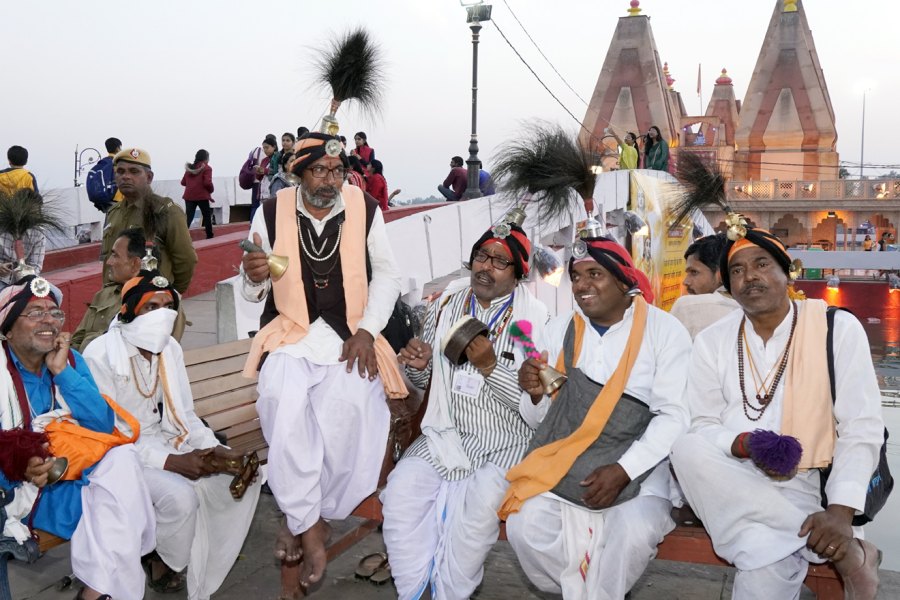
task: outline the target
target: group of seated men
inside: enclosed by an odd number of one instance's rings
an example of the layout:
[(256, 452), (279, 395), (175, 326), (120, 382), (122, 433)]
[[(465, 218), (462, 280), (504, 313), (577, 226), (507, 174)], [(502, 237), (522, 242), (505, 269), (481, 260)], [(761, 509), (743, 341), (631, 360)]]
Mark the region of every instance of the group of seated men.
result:
[[(342, 186), (348, 159), (332, 136), (313, 133), (300, 140), (290, 170), (301, 180), (256, 212), (250, 233), (259, 250), (242, 257), (242, 294), (266, 304), (244, 373), (259, 378), (258, 413), (269, 448), (268, 482), (286, 518), (274, 552), (282, 562), (282, 597), (299, 598), (324, 577), (329, 520), (344, 518), (375, 489), (390, 428), (389, 402), (408, 395), (400, 364), (412, 385), (430, 390), (421, 432), (394, 469), (382, 494), (386, 552), (400, 598), (470, 598), (482, 580), (485, 557), (498, 536), (501, 518), (525, 574), (537, 588), (569, 598), (623, 598), (643, 572), (663, 537), (675, 527), (670, 509), (684, 497), (707, 527), (717, 553), (737, 567), (734, 598), (798, 598), (808, 563), (832, 562), (843, 578), (848, 599), (876, 597), (878, 552), (850, 522), (862, 511), (883, 438), (880, 397), (864, 331), (853, 316), (840, 312), (834, 318), (835, 399), (826, 380), (826, 313), (823, 301), (791, 299), (788, 256), (779, 239), (750, 227), (745, 235), (687, 263), (709, 270), (710, 287), (687, 286), (707, 297), (685, 309), (710, 318), (694, 340), (677, 318), (653, 306), (652, 288), (620, 244), (595, 232), (575, 242), (568, 268), (576, 310), (553, 318), (523, 283), (530, 270), (531, 243), (520, 226), (499, 222), (471, 247), (469, 279), (453, 284), (430, 306), (422, 334), (395, 354), (383, 336), (400, 292), (400, 277), (377, 203), (352, 186)], [(69, 349), (57, 292), (41, 279), (29, 279), (0, 292), (0, 331), (5, 337), (9, 398), (20, 398), (1, 407), (3, 429), (31, 424), (31, 418), (64, 407), (84, 426), (107, 432), (120, 424), (102, 392), (140, 419), (138, 443), (115, 448), (78, 480), (46, 485), (51, 461), (33, 457), (17, 494), (20, 518), (28, 514), (37, 487), (44, 488), (33, 525), (72, 539), (74, 572), (85, 584), (80, 599), (143, 597), (142, 555), (153, 586), (175, 590), (185, 564), (190, 598), (209, 598), (232, 564), (256, 504), (259, 489), (235, 502), (207, 470), (209, 452), (228, 454), (194, 415), (178, 346), (170, 336), (179, 297), (167, 279), (147, 271), (123, 285), (119, 317), (85, 350), (85, 360)], [(804, 448), (798, 466), (787, 474), (773, 472), (752, 449), (771, 432), (795, 437)], [(453, 360), (440, 348), (462, 317), (478, 319), (486, 328)], [(528, 320), (536, 352), (523, 353), (523, 337), (509, 327)], [(719, 303), (727, 291), (736, 307), (715, 320), (705, 305)], [(568, 378), (552, 395), (545, 384), (549, 366)], [(831, 464), (826, 507), (821, 506), (820, 469)], [(285, 273), (270, 273), (268, 253), (289, 259)]]
[[(146, 586), (161, 593), (186, 589), (189, 599), (207, 599), (218, 589), (238, 555), (255, 512), (263, 476), (237, 499), (230, 486), (244, 456), (222, 445), (195, 413), (181, 347), (172, 334), (181, 332), (180, 292), (187, 288), (196, 260), (180, 209), (169, 200), (153, 195), (149, 154), (136, 148), (117, 153), (114, 162), (115, 179), (125, 198), (111, 212), (104, 234), (104, 288), (98, 292), (74, 335), (66, 333), (61, 291), (40, 276), (30, 274), (0, 291), (0, 332), (4, 351), (0, 353), (6, 401), (0, 403), (0, 427), (4, 434), (17, 429), (43, 431), (62, 418), (74, 419), (83, 429), (100, 433), (109, 450), (90, 453), (57, 480), (53, 433), (48, 433), (50, 447), (28, 459), (20, 473), (0, 472), (0, 485), (5, 493), (3, 536), (27, 542), (31, 526), (71, 540), (73, 573), (83, 584), (77, 599), (143, 599)], [(160, 270), (141, 269), (149, 245)], [(10, 453), (9, 443), (0, 452)]]
[[(839, 311), (834, 320), (835, 400), (826, 379), (826, 306), (819, 300), (794, 301), (790, 292), (790, 259), (782, 243), (768, 232), (748, 227), (735, 242), (712, 236), (688, 250), (689, 292), (700, 294), (678, 308), (697, 324), (695, 340), (677, 318), (653, 306), (652, 288), (620, 244), (595, 232), (575, 242), (568, 268), (576, 310), (547, 321), (547, 309), (525, 286), (532, 245), (520, 226), (502, 222), (485, 232), (470, 252), (471, 277), (450, 285), (428, 310), (423, 333), (399, 351), (409, 383), (429, 391), (421, 432), (391, 473), (382, 495), (387, 556), (399, 598), (469, 598), (481, 583), (485, 557), (498, 536), (501, 518), (525, 574), (537, 588), (572, 598), (623, 598), (641, 575), (665, 535), (675, 527), (670, 510), (685, 497), (706, 526), (718, 554), (737, 567), (734, 598), (798, 598), (808, 563), (832, 562), (843, 578), (848, 598), (873, 598), (876, 592), (878, 552), (850, 522), (862, 511), (883, 438), (880, 397), (864, 331), (853, 316)], [(300, 140), (290, 169), (300, 180), (299, 187), (286, 189), (255, 215), (250, 234), (261, 250), (244, 254), (242, 293), (247, 300), (267, 303), (244, 373), (259, 378), (258, 412), (269, 447), (269, 484), (286, 519), (274, 552), (282, 562), (282, 598), (300, 597), (324, 577), (329, 520), (344, 518), (375, 489), (389, 431), (389, 402), (406, 395), (396, 356), (380, 333), (390, 321), (401, 283), (381, 213), (361, 191), (342, 185), (347, 159), (329, 135), (312, 134)], [(778, 434), (800, 440), (802, 457), (789, 474), (776, 473), (753, 449)], [(451, 360), (448, 340), (463, 317), (478, 319), (486, 329)], [(538, 354), (525, 355), (512, 324), (528, 320)], [(543, 378), (549, 365), (568, 377), (557, 392), (549, 395)], [(269, 271), (270, 252), (300, 266), (276, 275)], [(826, 506), (821, 505), (820, 469), (831, 464)]]

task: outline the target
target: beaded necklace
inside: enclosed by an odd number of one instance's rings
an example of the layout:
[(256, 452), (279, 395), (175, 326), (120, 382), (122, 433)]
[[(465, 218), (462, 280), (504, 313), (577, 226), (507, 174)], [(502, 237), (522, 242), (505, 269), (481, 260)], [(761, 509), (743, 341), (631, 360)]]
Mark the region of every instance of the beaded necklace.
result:
[[(757, 375), (749, 347), (746, 342), (744, 331), (746, 320), (746, 315), (742, 318), (737, 337), (737, 352), (738, 358), (739, 380), (745, 416), (752, 421), (760, 420), (773, 399), (775, 392), (787, 366), (789, 357), (790, 349), (798, 318), (798, 312), (796, 304), (792, 301), (793, 311), (791, 326), (788, 339), (779, 361), (770, 371), (760, 384), (757, 379)], [(745, 387), (744, 362), (744, 351), (745, 345), (751, 367), (751, 373), (757, 386), (756, 399), (760, 406), (755, 406), (748, 400)], [(765, 383), (777, 367), (770, 386), (766, 387)], [(750, 416), (752, 411), (755, 416)]]
[(136, 361), (137, 355), (131, 357), (130, 362), (131, 369), (134, 380), (135, 386), (139, 394), (146, 399), (155, 399), (156, 394), (160, 379), (159, 368), (158, 362), (152, 386), (146, 393), (142, 388), (138, 380), (138, 371), (140, 371), (140, 379), (144, 384), (145, 386), (150, 387), (144, 376), (142, 369), (136, 369), (135, 363)]

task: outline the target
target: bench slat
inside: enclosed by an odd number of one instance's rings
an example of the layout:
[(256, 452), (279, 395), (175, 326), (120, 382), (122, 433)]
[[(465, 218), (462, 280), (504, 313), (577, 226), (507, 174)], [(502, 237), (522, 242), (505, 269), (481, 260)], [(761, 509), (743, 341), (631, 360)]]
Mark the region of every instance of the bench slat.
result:
[(239, 373), (232, 373), (232, 374), (219, 377), (214, 379), (210, 379), (191, 386), (191, 390), (195, 401), (220, 394), (231, 390), (235, 390), (246, 387), (255, 387), (255, 382), (245, 378)]
[(236, 407), (248, 404), (255, 404), (257, 393), (255, 386), (251, 386), (223, 393), (219, 395), (206, 397), (199, 400), (195, 400), (194, 408), (197, 415), (204, 418), (209, 415)]
[[(244, 365), (246, 361), (246, 355), (238, 355), (231, 357), (223, 358), (218, 360), (205, 362), (193, 365), (187, 366), (187, 370), (189, 381), (194, 385), (205, 380), (224, 375), (242, 371)], [(248, 379), (249, 382), (253, 381)]]
[(215, 361), (222, 358), (239, 355), (245, 355), (249, 352), (252, 340), (246, 339), (211, 346), (184, 351), (185, 365), (189, 366), (205, 362)]
[(216, 431), (223, 430), (230, 426), (258, 418), (255, 406), (251, 404), (242, 406), (229, 410), (209, 415), (206, 418), (210, 428)]

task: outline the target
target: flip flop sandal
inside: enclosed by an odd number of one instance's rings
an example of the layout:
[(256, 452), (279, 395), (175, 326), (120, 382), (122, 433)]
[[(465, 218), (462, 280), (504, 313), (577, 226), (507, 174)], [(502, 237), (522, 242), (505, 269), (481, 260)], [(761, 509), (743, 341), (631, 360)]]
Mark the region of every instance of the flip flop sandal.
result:
[(388, 562), (384, 564), (384, 565), (375, 571), (369, 579), (370, 582), (378, 586), (386, 584), (392, 579), (391, 568)]
[(355, 577), (362, 579), (370, 579), (376, 572), (387, 564), (388, 560), (386, 554), (379, 552), (365, 556), (361, 559), (355, 571)]

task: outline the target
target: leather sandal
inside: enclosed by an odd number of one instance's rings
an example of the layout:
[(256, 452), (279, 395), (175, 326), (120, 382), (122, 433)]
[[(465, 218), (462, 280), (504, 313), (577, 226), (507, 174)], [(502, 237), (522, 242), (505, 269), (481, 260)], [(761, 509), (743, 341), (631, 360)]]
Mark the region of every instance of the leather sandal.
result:
[(361, 559), (355, 571), (355, 576), (360, 579), (370, 579), (376, 572), (387, 564), (388, 560), (387, 556), (383, 553), (379, 552), (365, 556)]
[[(186, 578), (183, 572), (177, 572), (168, 567), (155, 551), (150, 554), (142, 558), (142, 564), (147, 576), (147, 583), (151, 590), (163, 594), (179, 592), (185, 589), (186, 585)], [(164, 574), (154, 579), (153, 576), (153, 563), (162, 563), (167, 569)]]
[(379, 586), (388, 583), (392, 578), (391, 567), (389, 563), (385, 563), (384, 565), (375, 571), (369, 579), (370, 582)]

